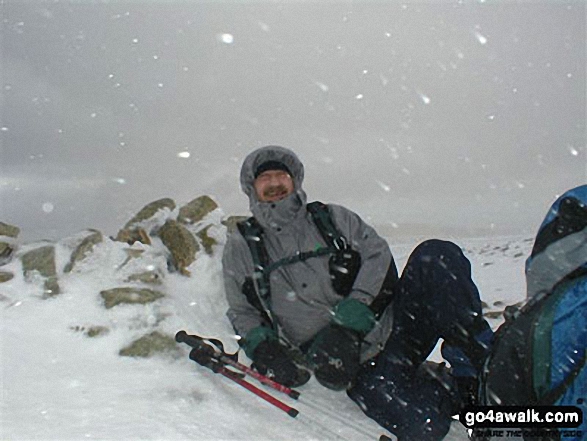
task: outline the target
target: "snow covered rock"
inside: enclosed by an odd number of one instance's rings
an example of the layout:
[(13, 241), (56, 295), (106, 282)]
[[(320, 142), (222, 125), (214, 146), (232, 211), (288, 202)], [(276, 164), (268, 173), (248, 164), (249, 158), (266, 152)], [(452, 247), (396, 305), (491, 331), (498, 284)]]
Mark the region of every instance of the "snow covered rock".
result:
[(147, 232), (143, 228), (138, 227), (131, 229), (124, 229), (120, 230), (116, 237), (116, 241), (125, 242), (131, 245), (136, 242), (139, 242), (147, 245), (151, 245), (151, 240)]
[(12, 225), (7, 224), (3, 222), (0, 222), (0, 236), (5, 236), (13, 238), (17, 238), (20, 232), (20, 228), (17, 227)]
[(119, 354), (123, 356), (148, 358), (156, 354), (165, 354), (179, 357), (181, 353), (175, 340), (173, 337), (162, 333), (158, 331), (154, 331), (143, 336), (136, 340), (128, 346), (120, 350)]
[(124, 287), (120, 287), (102, 291), (101, 290), (100, 295), (103, 299), (105, 308), (109, 309), (121, 304), (146, 304), (151, 303), (165, 296), (162, 292), (146, 288)]
[(13, 280), (14, 275), (13, 273), (5, 271), (0, 271), (0, 283), (3, 283), (11, 280), (12, 278)]
[(152, 243), (150, 236), (154, 234), (166, 221), (173, 213), (176, 207), (175, 202), (169, 198), (164, 198), (152, 202), (143, 207), (135, 216), (132, 217), (118, 233), (116, 237), (117, 241), (125, 242), (131, 245), (137, 241), (147, 245)]
[(213, 255), (213, 246), (218, 244), (217, 240), (212, 237), (208, 236), (208, 231), (212, 225), (208, 225), (208, 226), (201, 230), (197, 233), (197, 237), (200, 239), (201, 243), (204, 248), (205, 252), (209, 255)]
[(204, 195), (193, 200), (180, 208), (177, 220), (182, 223), (187, 224), (193, 224), (199, 222), (207, 215), (219, 207), (217, 203), (208, 196)]
[(186, 268), (195, 261), (196, 255), (200, 248), (198, 242), (189, 230), (185, 226), (174, 220), (168, 220), (159, 231), (158, 235), (171, 254), (171, 265), (183, 275), (189, 276), (191, 274)]
[(149, 270), (143, 272), (129, 275), (125, 280), (125, 282), (132, 283), (142, 283), (152, 285), (161, 285), (162, 283), (163, 277), (162, 273), (156, 270)]
[(242, 221), (243, 221), (249, 218), (246, 216), (230, 216), (225, 219), (222, 220), (222, 224), (227, 227), (228, 234), (234, 232), (237, 228), (237, 224)]
[(1, 222), (0, 223), (0, 265), (4, 265), (6, 263), (10, 261), (14, 252), (15, 248), (15, 240), (20, 232), (20, 228)]
[(168, 198), (164, 198), (152, 202), (143, 207), (134, 217), (125, 224), (124, 229), (130, 229), (133, 227), (143, 223), (143, 222), (151, 219), (161, 210), (167, 209), (167, 210), (171, 211), (175, 210), (176, 205), (173, 199)]
[(57, 279), (56, 265), (55, 260), (55, 245), (45, 245), (33, 249), (24, 253), (21, 257), (22, 267), (25, 280), (32, 281), (39, 277), (44, 278), (44, 297), (48, 298), (57, 295), (61, 292)]
[(72, 253), (70, 260), (64, 269), (64, 273), (69, 273), (73, 268), (77, 262), (85, 258), (92, 250), (95, 245), (103, 241), (102, 233), (96, 230), (91, 229), (87, 232), (91, 233), (85, 237), (78, 245)]

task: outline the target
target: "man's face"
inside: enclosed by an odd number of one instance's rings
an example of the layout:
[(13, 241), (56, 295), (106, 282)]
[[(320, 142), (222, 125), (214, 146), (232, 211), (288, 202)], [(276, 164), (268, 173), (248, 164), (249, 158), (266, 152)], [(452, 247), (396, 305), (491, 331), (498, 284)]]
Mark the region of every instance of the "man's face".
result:
[(293, 193), (294, 189), (294, 186), (292, 178), (286, 171), (280, 170), (267, 170), (259, 175), (254, 182), (254, 187), (259, 201), (264, 202), (275, 202), (283, 199)]

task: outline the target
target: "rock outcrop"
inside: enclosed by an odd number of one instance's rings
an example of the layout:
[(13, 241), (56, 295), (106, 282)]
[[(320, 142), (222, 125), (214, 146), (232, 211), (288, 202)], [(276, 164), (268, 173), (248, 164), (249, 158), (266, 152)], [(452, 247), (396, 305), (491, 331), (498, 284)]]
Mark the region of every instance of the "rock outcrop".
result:
[(16, 239), (20, 233), (20, 229), (18, 227), (4, 223), (5, 222), (0, 222), (0, 265), (4, 265), (10, 261), (12, 257), (16, 247), (15, 246)]
[(25, 280), (30, 280), (38, 275), (44, 278), (44, 297), (51, 297), (60, 294), (60, 288), (57, 280), (57, 276), (55, 258), (55, 249), (54, 245), (46, 245), (30, 250), (21, 256), (22, 266)]
[[(43, 283), (44, 299), (60, 294), (60, 276), (64, 287), (76, 285), (78, 277), (90, 277), (89, 293), (95, 305), (104, 310), (94, 324), (74, 324), (68, 328), (89, 338), (108, 338), (121, 332), (132, 332), (133, 336), (142, 335), (120, 350), (120, 356), (145, 357), (161, 354), (176, 356), (180, 351), (173, 337), (161, 329), (168, 329), (169, 305), (167, 291), (169, 281), (183, 281), (177, 273), (190, 278), (189, 267), (195, 262), (200, 250), (212, 256), (223, 241), (222, 234), (227, 230), (233, 231), (237, 222), (244, 220), (246, 216), (232, 216), (220, 221), (221, 213), (213, 214), (219, 207), (210, 196), (200, 196), (178, 209), (174, 201), (168, 198), (160, 199), (146, 205), (121, 228), (115, 238), (105, 236), (99, 231), (90, 229), (59, 243), (44, 242), (29, 245), (18, 251), (16, 245), (19, 228), (0, 222), (0, 266), (17, 255), (20, 260), (17, 273), (22, 265), (23, 280), (32, 283)], [(0, 283), (7, 283), (15, 278), (15, 268), (11, 265), (0, 270)], [(103, 283), (105, 289), (95, 288)], [(99, 265), (104, 258), (104, 268)]]
[(217, 203), (208, 196), (200, 196), (180, 208), (179, 213), (177, 218), (178, 222), (186, 224), (193, 224), (199, 222), (207, 215), (219, 207)]
[(189, 276), (190, 272), (186, 268), (194, 262), (196, 254), (200, 248), (195, 238), (189, 230), (182, 224), (174, 220), (168, 220), (158, 232), (160, 238), (169, 251), (171, 256), (170, 261), (171, 266), (184, 275)]
[(176, 356), (180, 356), (180, 351), (173, 337), (162, 333), (158, 331), (154, 331), (141, 337), (133, 342), (129, 345), (120, 350), (119, 354), (122, 356), (147, 358), (157, 354), (162, 354)]
[(146, 288), (124, 287), (120, 287), (102, 291), (101, 290), (100, 295), (103, 299), (105, 308), (109, 309), (122, 304), (142, 304), (142, 305), (154, 302), (159, 299), (165, 296), (162, 292)]
[(71, 255), (70, 260), (64, 269), (64, 272), (67, 273), (71, 272), (74, 267), (76, 263), (84, 259), (92, 250), (95, 245), (103, 241), (102, 233), (96, 230), (92, 229), (87, 231), (90, 233), (85, 237), (75, 249)]

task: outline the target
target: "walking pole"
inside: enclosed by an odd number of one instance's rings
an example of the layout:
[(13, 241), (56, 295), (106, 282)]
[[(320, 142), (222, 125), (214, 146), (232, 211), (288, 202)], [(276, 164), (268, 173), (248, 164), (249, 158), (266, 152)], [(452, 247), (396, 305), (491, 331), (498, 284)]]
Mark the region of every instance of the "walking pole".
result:
[[(296, 417), (299, 413), (299, 411), (258, 388), (244, 379), (237, 373), (226, 368), (224, 362), (219, 358), (226, 358), (221, 356), (209, 345), (196, 339), (189, 340), (198, 346), (193, 348), (189, 355), (190, 359), (207, 368), (211, 369), (214, 373), (218, 373), (243, 387), (286, 413), (291, 417)], [(181, 342), (186, 337), (183, 335), (176, 335), (176, 341)]]
[[(223, 353), (219, 352), (215, 355), (220, 361), (233, 367), (254, 378), (260, 382), (278, 391), (286, 394), (294, 399), (298, 399), (300, 395), (299, 392), (276, 382), (252, 369), (234, 360), (229, 356)], [(206, 344), (203, 338), (195, 335), (189, 335), (184, 331), (180, 331), (175, 335), (176, 342), (185, 343), (191, 347), (197, 349), (201, 349), (204, 344), (208, 349), (210, 346)]]

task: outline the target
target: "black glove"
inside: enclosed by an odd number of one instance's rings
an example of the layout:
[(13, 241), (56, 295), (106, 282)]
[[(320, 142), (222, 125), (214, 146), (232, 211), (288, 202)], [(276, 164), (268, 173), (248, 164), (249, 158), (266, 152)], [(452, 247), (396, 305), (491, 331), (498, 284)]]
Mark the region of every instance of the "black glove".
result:
[(310, 362), (314, 367), (314, 374), (318, 382), (329, 389), (336, 390), (343, 390), (347, 388), (358, 372), (360, 365), (360, 342), (359, 333), (350, 329), (335, 324), (331, 324), (319, 331), (310, 347), (307, 356)]
[(292, 355), (290, 350), (276, 340), (265, 340), (259, 343), (253, 354), (253, 367), (260, 373), (266, 376), (276, 382), (288, 387), (297, 387), (302, 385), (309, 381), (311, 374), (305, 369), (299, 367), (293, 360)]

